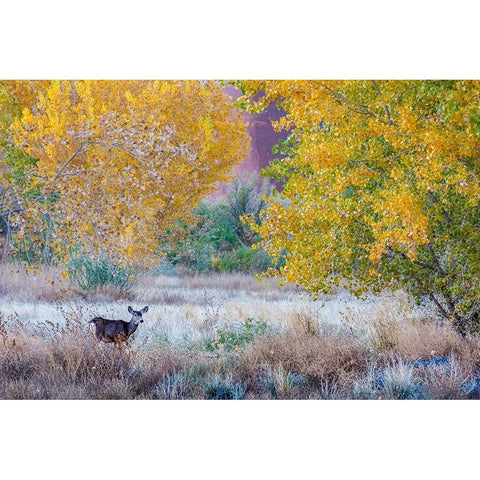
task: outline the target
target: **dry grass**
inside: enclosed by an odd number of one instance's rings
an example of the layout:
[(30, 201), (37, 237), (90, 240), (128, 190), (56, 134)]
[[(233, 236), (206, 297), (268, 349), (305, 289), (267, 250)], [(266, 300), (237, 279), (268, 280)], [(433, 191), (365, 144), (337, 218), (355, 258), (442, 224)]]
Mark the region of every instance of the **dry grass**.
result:
[(462, 340), (448, 324), (443, 324), (439, 319), (413, 307), (403, 292), (399, 292), (394, 296), (386, 295), (377, 299), (377, 303), (373, 309), (371, 317), (352, 314), (344, 317), (343, 326), (354, 336), (364, 341), (375, 352), (379, 353), (394, 354), (406, 360), (413, 361), (420, 358), (443, 357), (453, 354), (458, 354), (466, 346)]
[(246, 349), (242, 354), (240, 362), (240, 368), (246, 379), (253, 383), (267, 364), (275, 366), (282, 365), (295, 373), (305, 375), (311, 384), (318, 385), (322, 382), (340, 381), (347, 384), (351, 376), (357, 373), (365, 371), (367, 363), (367, 349), (356, 340), (345, 336), (335, 336), (324, 334), (315, 336), (299, 334), (291, 330), (283, 335), (274, 335), (259, 339)]
[(54, 268), (43, 267), (40, 275), (35, 275), (27, 272), (20, 266), (13, 264), (4, 264), (0, 266), (0, 296), (3, 300), (28, 301), (46, 301), (51, 302), (67, 299), (72, 293), (72, 287), (69, 281), (63, 278), (60, 271)]
[(154, 388), (163, 376), (183, 367), (189, 360), (166, 349), (157, 351), (154, 357), (150, 356), (146, 359), (140, 355), (138, 349), (125, 347), (98, 346), (91, 335), (79, 323), (69, 323), (64, 327), (53, 326), (50, 339), (35, 335), (27, 335), (22, 327), (15, 329), (8, 336), (4, 336), (0, 353), (0, 390), (2, 398), (10, 398), (107, 399), (152, 398)]
[[(130, 299), (119, 298), (107, 289), (88, 296), (78, 291), (54, 269), (45, 269), (37, 277), (4, 265), (0, 273), (0, 398), (21, 399), (188, 399), (308, 399), (413, 399), (424, 398), (453, 399), (476, 398), (480, 397), (480, 341), (475, 337), (460, 338), (451, 327), (410, 304), (403, 292), (367, 298), (363, 303), (342, 291), (335, 297), (315, 302), (294, 286), (282, 288), (272, 281), (262, 283), (245, 275), (223, 275), (203, 277), (179, 278), (146, 275), (140, 278)], [(87, 321), (95, 315), (127, 319), (127, 307), (129, 303), (138, 308), (149, 305), (149, 312), (128, 346), (118, 349), (110, 345), (97, 345), (87, 327)]]
[(456, 359), (452, 357), (447, 365), (425, 369), (420, 373), (423, 378), (423, 382), (427, 397), (435, 399), (463, 399), (468, 398), (469, 389), (468, 384), (470, 378), (472, 378), (472, 366), (469, 364)]

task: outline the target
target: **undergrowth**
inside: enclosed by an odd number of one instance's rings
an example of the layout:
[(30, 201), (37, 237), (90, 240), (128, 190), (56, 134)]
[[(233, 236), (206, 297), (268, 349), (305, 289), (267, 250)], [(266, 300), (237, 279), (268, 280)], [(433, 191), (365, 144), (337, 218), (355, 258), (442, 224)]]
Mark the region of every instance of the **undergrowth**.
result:
[(105, 287), (109, 287), (126, 297), (130, 296), (136, 280), (136, 272), (134, 268), (126, 265), (121, 265), (111, 260), (105, 255), (95, 258), (91, 258), (87, 256), (79, 255), (72, 257), (67, 266), (67, 272), (75, 284), (84, 291), (88, 292), (92, 292), (100, 290)]
[(439, 323), (436, 319), (409, 314), (395, 315), (393, 309), (380, 308), (368, 324), (352, 316), (333, 326), (320, 321), (318, 317), (304, 310), (281, 322), (248, 317), (239, 322), (227, 322), (220, 314), (216, 304), (205, 303), (204, 315), (193, 319), (187, 337), (152, 326), (144, 336), (120, 348), (110, 345), (98, 345), (87, 326), (91, 308), (58, 306), (56, 317), (37, 323), (24, 321), (19, 314), (5, 314), (0, 310), (0, 399), (161, 399), (165, 400), (196, 399), (234, 400), (249, 399), (416, 399), (475, 399), (480, 397), (480, 342), (477, 336), (460, 336), (447, 324)]

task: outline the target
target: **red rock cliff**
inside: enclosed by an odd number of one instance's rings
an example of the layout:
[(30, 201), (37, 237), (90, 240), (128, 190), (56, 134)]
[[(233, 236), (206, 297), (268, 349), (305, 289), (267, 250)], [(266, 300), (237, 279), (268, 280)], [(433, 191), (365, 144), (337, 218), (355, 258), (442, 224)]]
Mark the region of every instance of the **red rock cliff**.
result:
[[(271, 126), (272, 121), (277, 120), (282, 116), (282, 112), (277, 109), (276, 105), (273, 102), (265, 111), (257, 115), (250, 114), (246, 112), (243, 113), (245, 121), (249, 123), (248, 132), (251, 138), (251, 147), (250, 154), (245, 158), (240, 166), (235, 169), (236, 174), (245, 172), (252, 173), (256, 173), (268, 165), (273, 158), (277, 156), (272, 153), (272, 147), (278, 143), (280, 139), (285, 139), (288, 135), (284, 132), (276, 133)], [(232, 96), (234, 100), (241, 96), (241, 92), (236, 88), (232, 86), (227, 86), (225, 90), (228, 95)]]

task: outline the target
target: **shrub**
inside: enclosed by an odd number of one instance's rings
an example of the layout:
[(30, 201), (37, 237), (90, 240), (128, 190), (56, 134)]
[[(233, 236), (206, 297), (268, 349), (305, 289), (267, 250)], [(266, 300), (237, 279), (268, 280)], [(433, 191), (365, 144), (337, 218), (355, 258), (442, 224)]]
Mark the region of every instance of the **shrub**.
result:
[(219, 328), (215, 329), (215, 339), (207, 341), (206, 349), (207, 351), (214, 352), (222, 348), (228, 351), (236, 350), (241, 345), (253, 341), (255, 337), (265, 334), (268, 329), (268, 325), (265, 321), (248, 318), (235, 329), (223, 329)]
[(272, 186), (268, 180), (254, 175), (245, 175), (235, 179), (227, 188), (226, 204), (229, 223), (236, 235), (244, 245), (250, 246), (258, 240), (256, 233), (250, 228), (247, 222), (242, 221), (244, 216), (254, 217), (256, 221), (260, 221), (260, 213), (264, 209), (265, 205), (264, 197), (269, 195), (272, 190)]
[(80, 288), (85, 291), (96, 291), (105, 287), (110, 286), (119, 293), (126, 296), (130, 295), (136, 279), (136, 270), (126, 265), (121, 265), (113, 261), (104, 255), (97, 258), (91, 258), (79, 255), (71, 258), (67, 266), (67, 271), (73, 281)]
[(419, 373), (422, 377), (427, 398), (438, 399), (463, 399), (468, 397), (476, 386), (475, 376), (471, 376), (472, 370), (471, 365), (466, 365), (450, 356), (447, 362), (437, 365), (433, 364), (428, 366), (419, 368)]
[(389, 368), (385, 369), (381, 380), (383, 388), (388, 397), (395, 399), (421, 399), (425, 398), (422, 386), (418, 379), (414, 375), (413, 366), (400, 361), (398, 361)]
[(247, 390), (247, 385), (244, 383), (236, 383), (229, 379), (224, 380), (218, 375), (214, 375), (211, 379), (206, 382), (204, 386), (204, 393), (208, 399), (225, 400), (240, 400), (245, 398)]
[(364, 400), (377, 398), (379, 395), (378, 390), (380, 387), (378, 374), (373, 364), (368, 364), (366, 375), (362, 375), (359, 379), (355, 381), (353, 385), (352, 398), (357, 399)]
[(213, 269), (220, 272), (242, 272), (246, 273), (253, 272), (262, 272), (267, 270), (271, 265), (271, 260), (263, 249), (253, 249), (245, 245), (241, 245), (241, 246), (219, 258), (215, 264), (212, 264)]
[(270, 189), (267, 183), (258, 179), (248, 179), (242, 178), (235, 181), (227, 187), (227, 193), (225, 197), (215, 200), (210, 199), (200, 203), (193, 211), (193, 219), (188, 222), (179, 220), (174, 228), (167, 230), (160, 242), (160, 250), (166, 257), (165, 265), (172, 265), (192, 273), (208, 273), (213, 271), (224, 272), (263, 272), (272, 266), (270, 259), (263, 249), (253, 249), (251, 245), (257, 241), (256, 235), (242, 219), (243, 215), (250, 215), (258, 220), (260, 211), (264, 204), (263, 195), (268, 193)]
[(267, 366), (265, 375), (261, 377), (261, 385), (262, 383), (274, 398), (291, 396), (297, 388), (308, 384), (306, 377), (304, 375), (295, 373), (280, 363), (275, 367)]
[(183, 372), (174, 372), (172, 373), (164, 374), (161, 382), (157, 383), (154, 389), (154, 394), (156, 398), (163, 399), (180, 399), (188, 397), (191, 389), (191, 382), (189, 377)]

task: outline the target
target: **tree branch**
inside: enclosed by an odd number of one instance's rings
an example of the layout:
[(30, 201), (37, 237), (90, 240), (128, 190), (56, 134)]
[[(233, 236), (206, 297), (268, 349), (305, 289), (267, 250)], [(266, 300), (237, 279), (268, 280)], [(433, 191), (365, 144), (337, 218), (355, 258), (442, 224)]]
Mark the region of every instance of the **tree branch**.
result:
[(63, 172), (67, 167), (76, 157), (82, 153), (83, 153), (84, 148), (90, 143), (82, 143), (78, 149), (76, 151), (62, 166), (53, 179), (54, 182), (60, 177)]
[(338, 92), (324, 84), (318, 81), (311, 81), (311, 82), (324, 88), (331, 93), (350, 110), (356, 113), (364, 114), (376, 119), (381, 122), (388, 125), (389, 123), (368, 109), (368, 107), (364, 105), (360, 104), (349, 99), (342, 93)]
[(431, 300), (435, 303), (437, 307), (445, 318), (449, 319), (452, 317), (448, 313), (436, 298), (432, 292), (428, 292), (428, 294)]
[(22, 208), (18, 207), (17, 208), (7, 211), (0, 213), (0, 218), (7, 217), (11, 215), (12, 214), (17, 213), (23, 210)]
[[(387, 115), (389, 125), (394, 125), (394, 123), (392, 119), (390, 109), (388, 105), (383, 101), (383, 97), (382, 100), (382, 102), (384, 106), (385, 111)], [(372, 80), (372, 83), (375, 89), (382, 98), (383, 95), (375, 80)]]
[(428, 189), (427, 194), (434, 204), (435, 204), (439, 205), (442, 212), (442, 214), (447, 224), (451, 224), (452, 223), (452, 219), (451, 218), (443, 207), (440, 205), (438, 200), (433, 193), (429, 190)]

